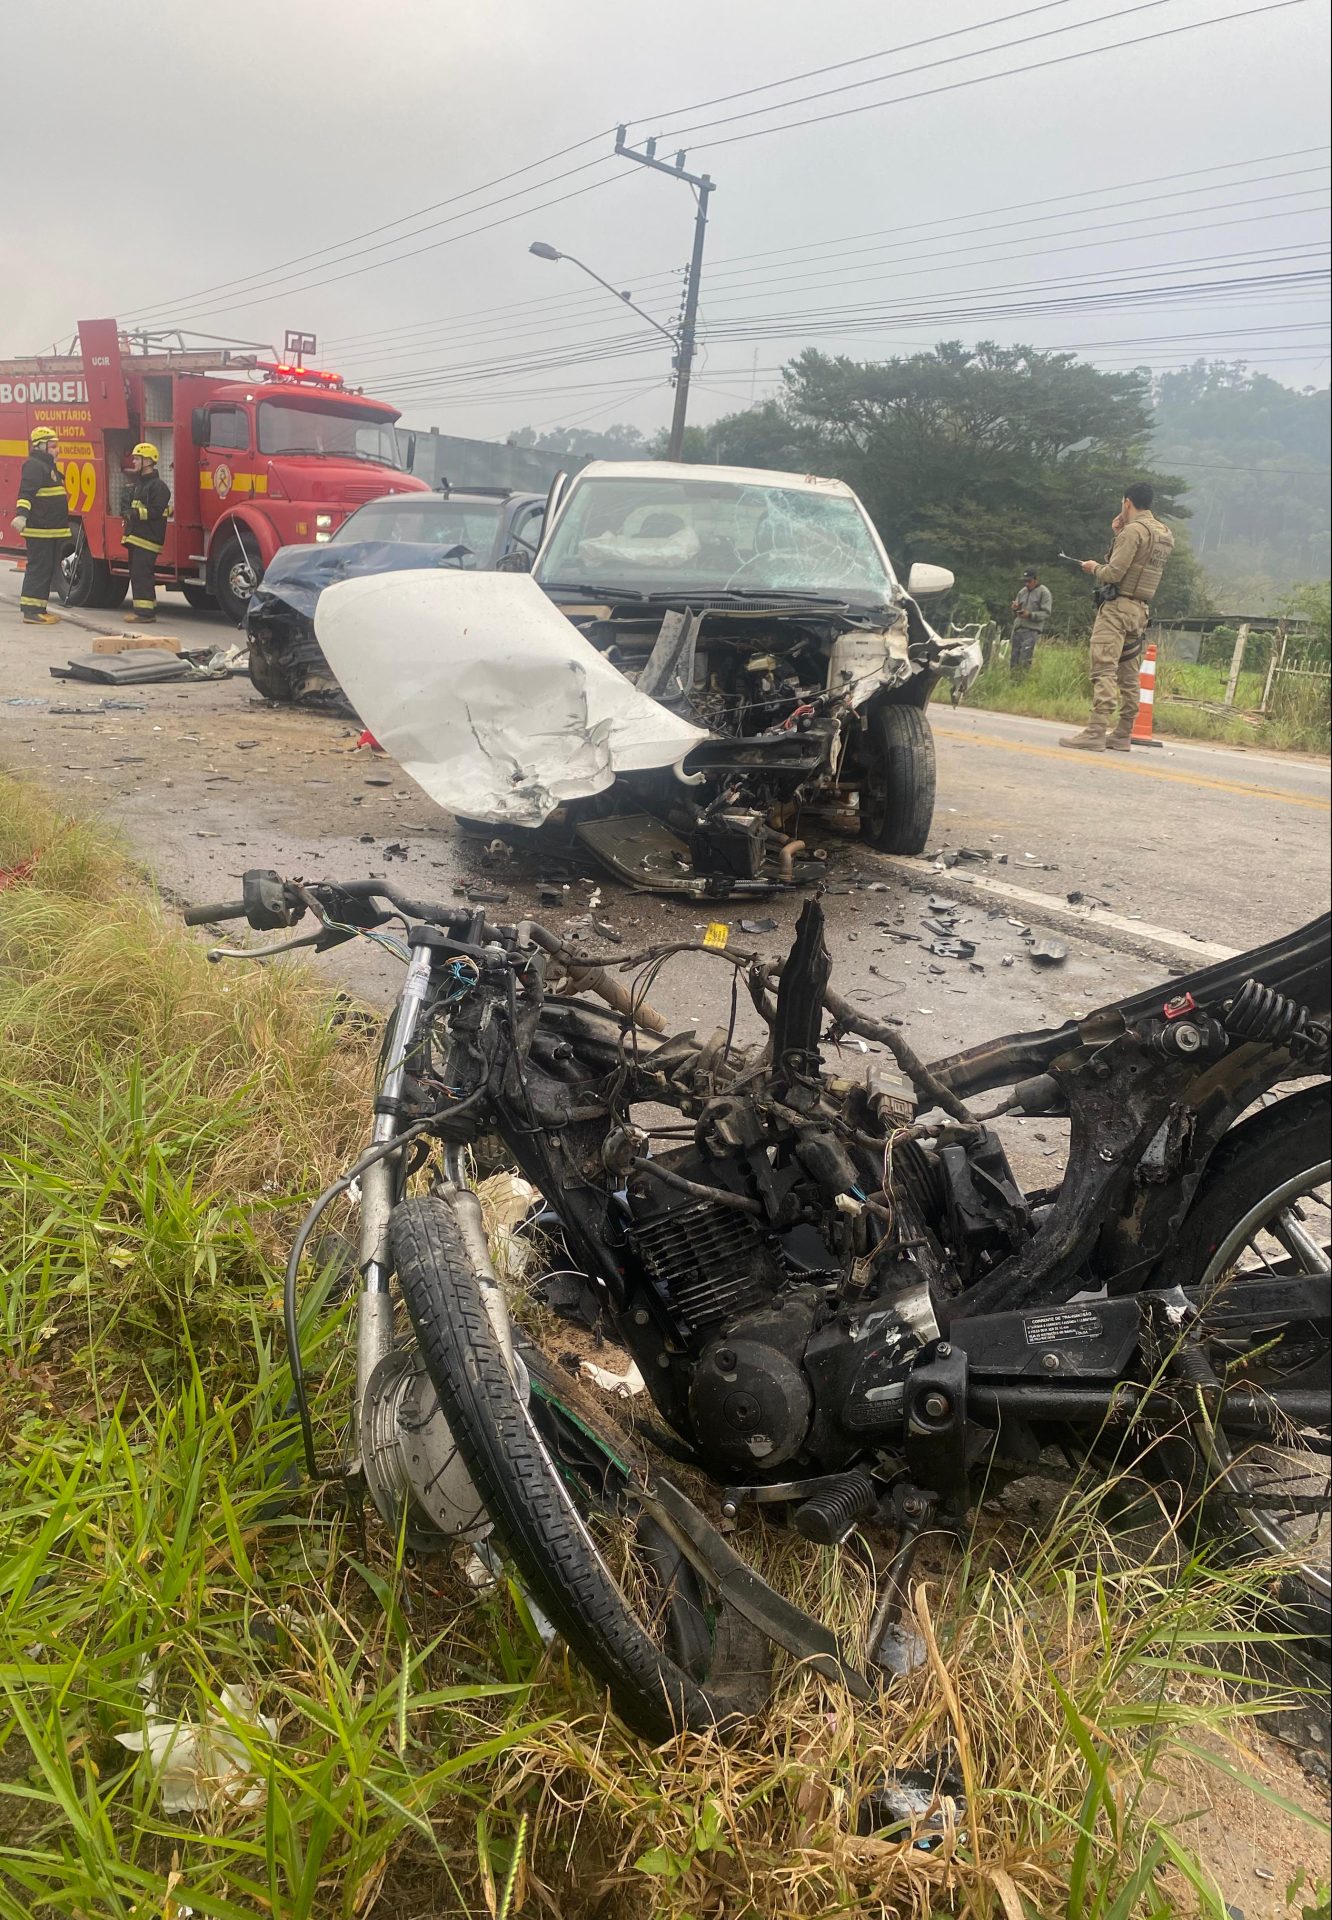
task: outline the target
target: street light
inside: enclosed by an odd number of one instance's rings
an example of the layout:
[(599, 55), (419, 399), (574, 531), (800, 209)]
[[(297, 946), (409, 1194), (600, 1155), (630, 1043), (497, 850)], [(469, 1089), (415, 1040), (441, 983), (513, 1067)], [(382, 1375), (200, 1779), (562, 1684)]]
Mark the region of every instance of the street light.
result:
[[(644, 320), (671, 343), (673, 350), (673, 368), (678, 374), (680, 362), (680, 337), (636, 305), (627, 291), (618, 290), (584, 262), (576, 257), (560, 251), (548, 243), (536, 241), (529, 244), (529, 253), (538, 258), (554, 262), (567, 261), (576, 266)], [(668, 457), (679, 458), (679, 448), (673, 445)]]

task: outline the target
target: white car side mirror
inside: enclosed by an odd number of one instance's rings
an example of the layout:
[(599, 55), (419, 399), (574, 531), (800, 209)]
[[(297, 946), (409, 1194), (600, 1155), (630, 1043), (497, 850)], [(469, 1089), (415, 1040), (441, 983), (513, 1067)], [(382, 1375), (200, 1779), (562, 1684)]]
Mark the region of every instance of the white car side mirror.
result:
[(914, 597), (942, 594), (952, 588), (955, 582), (955, 575), (951, 570), (927, 563), (917, 563), (911, 566), (907, 582), (907, 590)]

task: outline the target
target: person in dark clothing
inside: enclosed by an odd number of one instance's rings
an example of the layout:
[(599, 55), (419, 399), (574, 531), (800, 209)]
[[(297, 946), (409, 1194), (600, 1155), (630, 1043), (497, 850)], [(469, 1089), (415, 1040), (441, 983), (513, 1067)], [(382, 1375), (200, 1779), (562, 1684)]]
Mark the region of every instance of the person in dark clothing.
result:
[(11, 523), (25, 541), (26, 564), (20, 599), (22, 619), (29, 624), (53, 623), (59, 617), (49, 612), (48, 603), (56, 565), (71, 537), (65, 484), (56, 462), (58, 436), (51, 428), (37, 426), (30, 435), (28, 457), (22, 466), (16, 512)]
[(124, 618), (143, 624), (156, 622), (155, 564), (164, 544), (171, 497), (169, 489), (158, 470), (158, 448), (151, 443), (141, 442), (134, 447), (135, 479), (124, 513), (124, 540), (128, 551), (132, 609)]

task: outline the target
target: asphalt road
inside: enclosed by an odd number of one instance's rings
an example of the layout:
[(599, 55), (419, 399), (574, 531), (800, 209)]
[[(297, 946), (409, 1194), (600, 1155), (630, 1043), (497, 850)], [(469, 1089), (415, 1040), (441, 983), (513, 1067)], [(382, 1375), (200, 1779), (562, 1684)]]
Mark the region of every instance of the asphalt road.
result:
[[(1012, 716), (934, 708), (939, 764), (935, 846), (948, 859), (964, 848), (989, 859), (883, 861), (853, 840), (830, 839), (827, 911), (838, 986), (876, 1013), (898, 1016), (927, 1058), (1005, 1031), (1056, 1023), (1202, 959), (1191, 940), (1237, 949), (1303, 922), (1328, 905), (1329, 768), (1313, 760), (1190, 745), (1095, 758), (1058, 749), (1059, 727)], [(497, 919), (533, 912), (565, 931), (585, 920), (597, 879), (573, 871), (566, 908), (538, 909), (534, 881), (551, 876), (532, 861), (489, 856), (392, 765), (354, 749), (355, 730), (324, 716), (268, 706), (244, 678), (112, 690), (54, 680), (49, 669), (90, 646), (93, 632), (122, 630), (119, 616), (74, 615), (35, 631), (19, 623), (17, 575), (0, 572), (0, 766), (39, 776), (58, 797), (113, 824), (170, 895), (194, 902), (235, 897), (246, 866), (308, 876), (387, 874), (420, 896), (462, 900), (468, 883), (508, 895), (491, 909)], [(800, 895), (726, 908), (629, 894), (603, 879), (597, 917), (620, 934), (620, 952), (671, 938), (697, 939), (713, 917), (731, 924), (731, 947), (783, 952), (801, 905)], [(652, 995), (674, 1025), (721, 1026), (729, 1015), (730, 968), (691, 954), (668, 971)], [(930, 955), (923, 921), (932, 892), (962, 902), (958, 931), (976, 942), (975, 964)], [(391, 962), (361, 944), (318, 963), (374, 1001), (392, 992)], [(191, 613), (169, 596), (160, 627), (191, 645), (234, 638), (218, 617)], [(1033, 964), (1022, 931), (1056, 925), (1069, 957), (1050, 970)], [(607, 938), (587, 932), (587, 948), (607, 952)], [(740, 918), (777, 926), (744, 933)]]

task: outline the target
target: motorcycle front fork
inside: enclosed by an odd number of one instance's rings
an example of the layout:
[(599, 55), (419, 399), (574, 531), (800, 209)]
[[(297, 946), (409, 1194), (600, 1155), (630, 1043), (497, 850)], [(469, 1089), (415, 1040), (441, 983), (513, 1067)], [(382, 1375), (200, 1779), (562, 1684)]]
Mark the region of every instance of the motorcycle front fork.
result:
[[(390, 1291), (392, 1260), (389, 1238), (390, 1219), (398, 1194), (402, 1149), (378, 1159), (361, 1177), (360, 1225), (358, 1269), (362, 1278), (357, 1309), (357, 1369), (352, 1425), (352, 1471), (359, 1473), (361, 1466), (360, 1432), (368, 1385), (376, 1367), (391, 1350), (393, 1338), (393, 1303)], [(377, 1092), (372, 1145), (392, 1143), (400, 1127), (400, 1107), (408, 1060), (430, 989), (432, 958), (429, 947), (415, 947), (395, 1010), (387, 1051), (387, 1064)]]
[[(360, 1473), (362, 1419), (371, 1377), (393, 1345), (394, 1300), (390, 1289), (392, 1266), (390, 1219), (400, 1193), (401, 1148), (374, 1163), (361, 1177), (360, 1227), (358, 1269), (362, 1278), (357, 1307), (357, 1362), (350, 1470)], [(372, 1145), (392, 1143), (401, 1127), (401, 1099), (409, 1059), (431, 987), (432, 955), (428, 946), (414, 949), (394, 1015), (384, 1074), (378, 1090)], [(511, 1369), (517, 1374), (509, 1315), (489, 1252), (480, 1205), (466, 1184), (462, 1147), (446, 1145), (444, 1186), (451, 1198), (457, 1222), (482, 1285), (483, 1300), (494, 1331)]]

